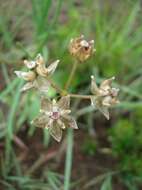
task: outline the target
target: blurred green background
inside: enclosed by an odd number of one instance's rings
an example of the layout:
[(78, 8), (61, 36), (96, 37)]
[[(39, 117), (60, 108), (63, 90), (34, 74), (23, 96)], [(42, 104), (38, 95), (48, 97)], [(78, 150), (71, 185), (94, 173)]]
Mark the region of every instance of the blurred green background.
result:
[[(0, 190), (77, 190), (81, 189), (86, 190), (138, 190), (142, 189), (142, 63), (141, 59), (142, 55), (142, 6), (140, 0), (89, 0), (85, 1), (77, 0), (58, 0), (54, 1), (50, 0), (0, 0), (0, 112)], [(24, 83), (14, 75), (14, 70), (23, 69), (23, 59), (33, 59), (38, 53), (42, 54), (48, 63), (60, 58), (60, 63), (54, 76), (54, 80), (60, 87), (64, 86), (74, 61), (68, 52), (68, 44), (71, 38), (84, 34), (87, 39), (94, 39), (96, 51), (95, 55), (90, 59), (80, 65), (70, 88), (70, 92), (85, 94), (90, 94), (90, 75), (94, 75), (99, 83), (106, 78), (115, 76), (116, 80), (114, 85), (120, 88), (120, 104), (111, 110), (111, 120), (107, 121), (99, 112), (93, 112), (90, 108), (90, 102), (75, 100), (71, 101), (74, 113), (78, 120), (79, 130), (74, 132), (70, 131), (65, 132), (63, 141), (59, 144), (50, 139), (48, 132), (31, 126), (30, 121), (35, 117), (38, 112), (40, 100), (35, 91), (21, 94), (19, 90)], [(51, 88), (49, 95), (51, 98), (55, 96), (55, 92)]]

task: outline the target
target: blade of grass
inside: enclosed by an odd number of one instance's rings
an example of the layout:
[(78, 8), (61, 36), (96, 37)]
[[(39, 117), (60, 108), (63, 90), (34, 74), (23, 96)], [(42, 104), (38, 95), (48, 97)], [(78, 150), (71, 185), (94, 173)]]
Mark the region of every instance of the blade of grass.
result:
[(0, 33), (1, 33), (6, 47), (8, 48), (12, 47), (13, 43), (13, 37), (11, 32), (9, 31), (8, 26), (8, 20), (7, 22), (6, 17), (2, 16), (0, 16)]
[(20, 95), (20, 89), (23, 84), (23, 81), (20, 81), (20, 82), (15, 92), (16, 92), (14, 97), (13, 98), (13, 99), (10, 111), (9, 112), (7, 125), (6, 136), (6, 142), (5, 147), (6, 145), (5, 151), (6, 161), (7, 169), (9, 168), (8, 166), (10, 161), (11, 149), (11, 141), (13, 136), (14, 122), (16, 111), (17, 107), (19, 103)]
[(112, 176), (110, 175), (108, 175), (104, 181), (100, 189), (101, 190), (112, 190), (112, 185), (111, 180), (112, 182)]
[(65, 168), (65, 172), (64, 176), (65, 174), (64, 181), (64, 190), (69, 190), (70, 188), (70, 182), (71, 174), (72, 162), (73, 146), (73, 131), (72, 129), (68, 129), (67, 134), (67, 148), (66, 157)]

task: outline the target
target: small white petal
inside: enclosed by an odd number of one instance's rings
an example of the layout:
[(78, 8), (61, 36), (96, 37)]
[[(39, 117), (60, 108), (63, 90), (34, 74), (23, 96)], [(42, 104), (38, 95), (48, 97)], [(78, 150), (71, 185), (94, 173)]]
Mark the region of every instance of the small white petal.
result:
[(58, 60), (54, 62), (47, 67), (48, 74), (53, 74), (57, 67), (59, 62), (59, 60)]
[(24, 60), (24, 64), (25, 64), (27, 68), (32, 69), (36, 67), (36, 62), (34, 61), (30, 61)]
[(85, 47), (89, 47), (89, 43), (85, 40), (82, 40), (80, 43), (81, 46)]
[(73, 41), (73, 37), (70, 41), (71, 44)]
[(18, 77), (28, 81), (33, 81), (35, 79), (36, 75), (33, 71), (24, 72), (22, 71), (15, 71), (15, 73)]
[(83, 33), (80, 37), (82, 40), (84, 37)]
[(90, 44), (94, 44), (94, 40), (92, 40), (91, 39)]
[(14, 72), (19, 78), (23, 78), (27, 73), (28, 72), (18, 71), (14, 71)]
[(53, 105), (57, 105), (55, 104), (57, 103), (55, 99), (53, 99), (52, 102)]

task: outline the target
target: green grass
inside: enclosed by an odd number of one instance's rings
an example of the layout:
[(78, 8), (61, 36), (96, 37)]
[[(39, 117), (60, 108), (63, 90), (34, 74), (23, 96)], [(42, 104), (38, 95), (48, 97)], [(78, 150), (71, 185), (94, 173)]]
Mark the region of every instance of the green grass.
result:
[[(71, 178), (73, 150), (73, 132), (68, 131), (67, 136), (67, 146), (65, 168), (65, 172), (64, 176), (59, 176), (52, 172), (42, 174), (45, 178), (45, 182), (42, 178), (38, 180), (31, 176), (24, 176), (22, 165), (17, 161), (17, 157), (13, 143), (13, 135), (21, 133), (24, 122), (30, 126), (30, 122), (37, 113), (39, 106), (39, 99), (36, 93), (21, 94), (19, 90), (22, 84), (14, 75), (13, 71), (22, 67), (20, 60), (24, 58), (33, 58), (37, 53), (41, 52), (47, 61), (54, 60), (59, 58), (61, 62), (54, 78), (59, 85), (63, 86), (67, 78), (71, 65), (73, 61), (67, 52), (67, 48), (70, 38), (84, 34), (88, 38), (95, 39), (95, 46), (97, 50), (96, 55), (78, 68), (78, 73), (75, 77), (71, 89), (74, 92), (80, 90), (80, 94), (86, 92), (83, 87), (90, 83), (90, 75), (95, 74), (98, 83), (107, 77), (116, 76), (116, 85), (121, 89), (120, 97), (121, 103), (116, 109), (118, 120), (120, 119), (123, 113), (129, 112), (131, 116), (137, 112), (135, 111), (142, 108), (142, 93), (141, 82), (142, 64), (141, 60), (142, 50), (142, 40), (141, 36), (142, 32), (142, 22), (140, 12), (140, 0), (129, 1), (127, 0), (125, 2), (121, 0), (117, 3), (111, 4), (107, 1), (102, 4), (101, 1), (83, 1), (80, 6), (75, 6), (72, 0), (66, 1), (60, 0), (54, 5), (51, 0), (45, 0), (41, 1), (35, 0), (31, 0), (29, 8), (22, 9), (21, 5), (13, 6), (13, 12), (10, 8), (10, 16), (1, 10), (0, 16), (0, 45), (1, 49), (0, 56), (0, 62), (1, 74), (3, 78), (4, 87), (0, 93), (0, 100), (2, 103), (2, 111), (0, 111), (0, 140), (5, 143), (5, 155), (1, 162), (0, 183), (9, 190), (13, 190), (17, 188), (16, 184), (21, 190), (34, 189), (57, 189), (60, 185), (60, 189), (68, 190), (74, 188), (71, 182)], [(94, 120), (94, 116), (88, 116), (92, 109), (89, 105), (84, 108), (80, 108), (77, 112), (77, 118), (84, 117), (89, 128)], [(50, 137), (47, 131), (43, 131), (43, 145), (48, 151), (51, 143)], [(110, 188), (111, 181), (111, 177), (108, 176), (102, 184), (101, 190)], [(36, 133), (36, 128), (29, 127), (26, 138), (32, 138)], [(21, 33), (23, 37), (19, 41), (16, 37)], [(11, 19), (16, 14), (16, 22), (12, 22)], [(140, 124), (141, 113), (136, 116)], [(54, 92), (50, 91), (50, 96), (54, 97)], [(3, 112), (6, 106), (6, 116)], [(76, 105), (81, 104), (78, 101)]]

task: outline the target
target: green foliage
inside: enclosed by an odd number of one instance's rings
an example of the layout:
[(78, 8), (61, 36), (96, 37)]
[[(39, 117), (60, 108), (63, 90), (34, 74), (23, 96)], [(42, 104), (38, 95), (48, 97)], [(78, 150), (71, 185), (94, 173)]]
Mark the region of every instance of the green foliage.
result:
[(142, 130), (141, 126), (137, 126), (133, 121), (129, 120), (125, 120), (121, 119), (111, 128), (109, 132), (110, 134), (110, 140), (112, 148), (112, 154), (118, 158), (120, 170), (125, 171), (123, 172), (129, 173), (129, 172), (134, 176), (141, 176), (142, 178), (142, 169), (141, 154), (142, 144), (140, 139), (142, 138)]
[[(79, 73), (74, 79), (72, 91), (75, 91), (78, 87), (82, 92), (84, 89), (84, 84), (90, 83), (90, 75), (94, 74), (98, 82), (108, 76), (116, 75), (117, 80), (120, 84), (121, 93), (121, 103), (118, 110), (120, 119), (109, 131), (113, 155), (119, 159), (119, 169), (127, 171), (126, 180), (129, 188), (134, 189), (130, 181), (133, 181), (134, 176), (142, 176), (141, 152), (142, 148), (142, 94), (141, 81), (142, 65), (141, 61), (142, 47), (142, 22), (140, 12), (140, 0), (136, 0), (132, 1), (128, 0), (121, 0), (116, 3), (109, 4), (109, 1), (101, 1), (97, 0), (81, 1), (81, 6), (76, 6), (72, 0), (66, 1), (58, 0), (55, 7), (52, 0), (31, 0), (31, 8), (27, 6), (23, 8), (23, 4), (11, 6), (11, 4), (7, 5), (12, 7), (12, 9), (6, 9), (1, 6), (0, 15), (0, 46), (1, 50), (0, 55), (0, 76), (4, 85), (1, 89), (0, 94), (1, 107), (0, 114), (0, 140), (5, 143), (5, 155), (0, 164), (0, 184), (3, 184), (4, 188), (8, 190), (12, 190), (19, 189), (24, 190), (37, 189), (46, 190), (51, 189), (55, 190), (59, 187), (63, 188), (63, 177), (58, 176), (52, 172), (41, 175), (41, 179), (35, 179), (31, 176), (24, 176), (22, 166), (17, 159), (12, 142), (12, 136), (22, 131), (23, 126), (31, 121), (36, 114), (39, 104), (39, 100), (32, 94), (20, 94), (19, 89), (21, 85), (19, 81), (13, 74), (14, 68), (19, 67), (21, 59), (31, 57), (40, 52), (43, 54), (47, 61), (51, 59), (61, 58), (61, 71), (57, 70), (57, 74), (54, 79), (60, 86), (64, 85), (72, 63), (67, 50), (67, 46), (70, 38), (83, 34), (88, 37), (95, 40), (96, 55), (84, 64), (79, 67)], [(72, 157), (73, 136), (69, 131), (68, 135), (69, 147), (67, 155), (65, 170), (65, 177), (64, 188), (68, 190), (71, 186), (70, 181)], [(83, 151), (89, 155), (96, 155), (97, 142), (88, 139), (83, 144)], [(102, 190), (111, 190), (111, 177), (107, 176), (102, 185)], [(43, 143), (47, 148), (47, 152), (50, 140), (47, 131), (44, 131)], [(130, 115), (130, 120), (125, 119), (121, 119), (121, 113), (126, 110)], [(26, 136), (34, 136), (36, 128), (30, 127)], [(79, 111), (84, 114), (90, 112), (90, 107)], [(50, 96), (54, 97), (54, 92), (50, 91)], [(16, 17), (16, 21), (11, 20)], [(92, 117), (92, 123), (95, 118)], [(97, 78), (100, 74), (101, 78)], [(19, 100), (21, 95), (21, 102)]]
[(87, 138), (83, 143), (82, 147), (82, 151), (86, 154), (92, 156), (94, 156), (96, 154), (97, 148), (97, 144), (95, 140), (93, 139)]
[(101, 186), (100, 190), (112, 190), (112, 183), (111, 182), (112, 178), (109, 174), (105, 179)]

